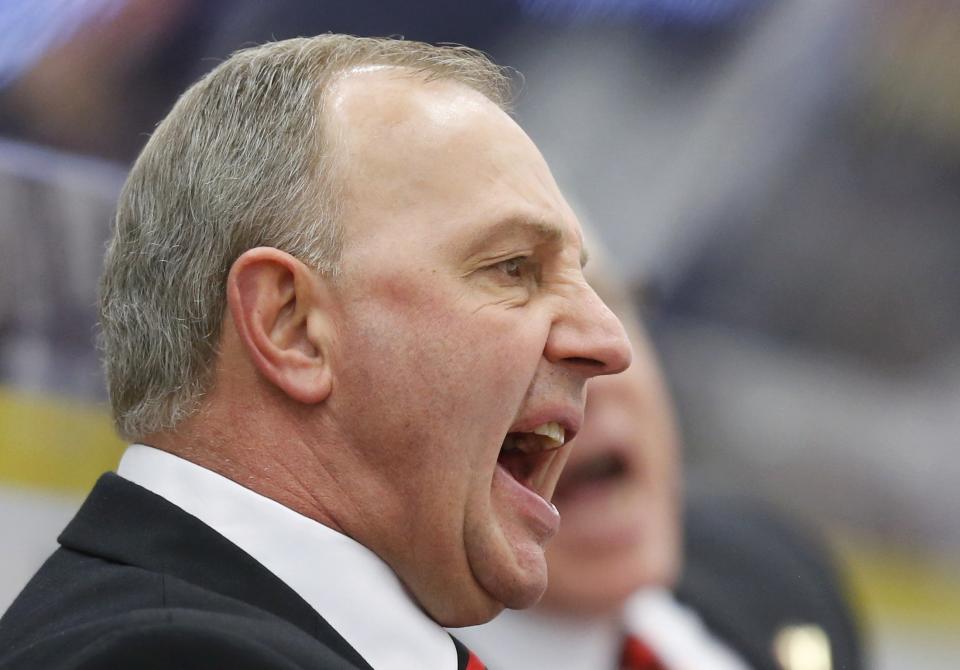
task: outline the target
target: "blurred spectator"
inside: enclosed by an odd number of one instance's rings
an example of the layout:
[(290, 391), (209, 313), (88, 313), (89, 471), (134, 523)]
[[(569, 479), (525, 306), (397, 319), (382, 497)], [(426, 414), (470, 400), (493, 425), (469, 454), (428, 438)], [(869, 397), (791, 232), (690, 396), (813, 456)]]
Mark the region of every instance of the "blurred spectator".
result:
[(127, 160), (139, 150), (156, 121), (163, 115), (196, 66), (198, 41), (208, 26), (205, 20), (218, 2), (193, 3), (182, 0), (155, 2), (148, 0), (45, 0), (34, 3), (22, 3), (3, 17), (6, 48), (0, 94), (0, 134), (38, 142), (65, 150)]
[(464, 43), (484, 47), (517, 12), (511, 0), (497, 0), (481, 3), (451, 3), (440, 0), (422, 0), (400, 3), (365, 0), (347, 3), (319, 3), (300, 0), (207, 0), (203, 2), (136, 0), (44, 0), (35, 4), (26, 3), (0, 14), (0, 25), (11, 38), (0, 58), (0, 134), (47, 144), (66, 150), (131, 161), (183, 88), (240, 47), (262, 41), (330, 32), (380, 36), (401, 34), (410, 39)]
[(94, 345), (96, 288), (102, 265), (103, 248), (110, 229), (110, 220), (125, 172), (120, 166), (94, 159), (69, 155), (20, 143), (0, 140), (0, 284), (0, 383), (24, 391), (55, 394), (81, 399), (104, 399), (104, 384)]
[(620, 287), (605, 273), (595, 255), (587, 274), (599, 293), (624, 321), (634, 346), (634, 362), (627, 372), (589, 382), (585, 420), (553, 499), (563, 517), (562, 529), (547, 550), (550, 584), (541, 604), (531, 612), (508, 611), (489, 624), (457, 633), (494, 667), (506, 670), (538, 668), (597, 670), (604, 668), (694, 670), (858, 669), (862, 664), (857, 631), (842, 586), (823, 547), (759, 503), (743, 498), (691, 495), (683, 522), (680, 515), (679, 449), (669, 398), (653, 352)]

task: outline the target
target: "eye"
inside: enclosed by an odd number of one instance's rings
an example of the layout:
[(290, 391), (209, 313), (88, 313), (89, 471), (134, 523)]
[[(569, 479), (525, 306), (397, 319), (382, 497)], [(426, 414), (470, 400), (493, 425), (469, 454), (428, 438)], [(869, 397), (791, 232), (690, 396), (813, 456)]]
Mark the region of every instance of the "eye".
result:
[(524, 271), (529, 262), (529, 257), (525, 256), (518, 256), (496, 263), (493, 267), (501, 271), (508, 276), (514, 278), (522, 278)]

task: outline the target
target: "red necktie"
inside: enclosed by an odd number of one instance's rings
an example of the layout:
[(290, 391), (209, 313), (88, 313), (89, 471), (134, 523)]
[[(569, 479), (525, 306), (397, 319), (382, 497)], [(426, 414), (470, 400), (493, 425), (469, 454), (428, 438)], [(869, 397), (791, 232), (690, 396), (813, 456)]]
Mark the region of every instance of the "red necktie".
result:
[(620, 666), (620, 670), (667, 670), (665, 665), (661, 662), (647, 644), (638, 638), (632, 635), (627, 635), (624, 640), (621, 657)]
[(471, 651), (469, 655), (465, 670), (486, 670), (486, 668), (476, 655)]

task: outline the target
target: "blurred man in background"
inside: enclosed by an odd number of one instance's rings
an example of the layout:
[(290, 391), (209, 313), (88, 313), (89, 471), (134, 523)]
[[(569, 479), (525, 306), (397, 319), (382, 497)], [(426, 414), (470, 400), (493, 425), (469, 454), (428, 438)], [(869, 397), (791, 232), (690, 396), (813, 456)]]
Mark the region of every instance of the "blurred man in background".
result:
[(118, 432), (132, 443), (115, 474), (104, 475), (59, 540), (61, 545), (0, 621), (0, 666), (7, 668), (470, 668), (482, 667), (438, 625), (461, 626), (487, 621), (505, 607), (530, 607), (546, 589), (545, 546), (560, 522), (550, 498), (568, 453), (562, 446), (580, 427), (587, 378), (625, 370), (631, 353), (621, 325), (584, 280), (581, 229), (535, 146), (505, 112), (509, 83), (500, 69), (471, 49), (331, 34), (264, 45), (237, 53), (185, 93), (138, 158), (123, 191), (102, 282), (101, 321), (111, 403)]
[(754, 501), (690, 496), (686, 512), (682, 513), (680, 447), (670, 399), (652, 348), (623, 288), (601, 261), (592, 265), (588, 279), (623, 321), (634, 348), (633, 364), (625, 373), (590, 381), (584, 424), (553, 498), (563, 516), (563, 526), (548, 551), (549, 587), (538, 607), (526, 612), (506, 612), (488, 625), (462, 631), (460, 635), (492, 665), (505, 670), (601, 670), (824, 670), (862, 667), (856, 626), (838, 578), (823, 547)]

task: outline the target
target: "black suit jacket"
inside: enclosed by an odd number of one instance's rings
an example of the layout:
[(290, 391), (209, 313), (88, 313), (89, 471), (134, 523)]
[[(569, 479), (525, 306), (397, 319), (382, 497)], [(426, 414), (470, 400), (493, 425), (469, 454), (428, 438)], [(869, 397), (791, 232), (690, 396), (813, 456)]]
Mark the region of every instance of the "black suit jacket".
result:
[[(358, 653), (295, 592), (246, 553), (194, 517), (160, 497), (116, 475), (108, 473), (101, 478), (78, 513), (59, 538), (61, 547), (51, 556), (0, 620), (0, 669), (62, 670), (171, 669), (371, 669)], [(466, 666), (467, 651), (455, 640), (461, 669)]]
[(698, 612), (704, 623), (731, 646), (756, 670), (782, 670), (773, 653), (776, 638), (792, 627), (813, 625), (822, 630), (829, 642), (833, 670), (859, 670), (863, 665), (859, 635), (844, 586), (824, 544), (795, 524), (787, 522), (770, 508), (744, 498), (693, 498), (688, 502), (685, 523), (685, 568), (675, 595)]

